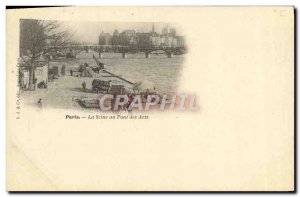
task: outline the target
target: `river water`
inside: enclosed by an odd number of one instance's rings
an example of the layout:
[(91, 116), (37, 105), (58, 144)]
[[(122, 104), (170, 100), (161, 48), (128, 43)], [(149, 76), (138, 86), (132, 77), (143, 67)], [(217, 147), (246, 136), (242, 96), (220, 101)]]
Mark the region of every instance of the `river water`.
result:
[[(133, 54), (127, 54), (127, 58), (125, 59), (122, 58), (122, 54), (118, 53), (103, 53), (103, 59), (99, 60), (105, 64), (107, 70), (126, 79), (133, 82), (145, 81), (149, 81), (155, 84), (156, 90), (158, 93), (175, 94), (177, 90), (179, 83), (179, 76), (181, 72), (183, 64), (184, 59), (184, 55), (179, 56), (175, 56), (171, 58), (167, 58), (165, 54), (158, 54), (160, 55), (151, 54), (151, 58), (145, 58), (145, 53)], [(93, 53), (98, 58), (98, 54), (92, 51), (90, 53), (82, 52), (78, 54), (76, 59), (70, 60), (67, 63), (67, 67), (72, 67), (72, 69), (76, 69), (80, 64), (85, 62), (92, 66), (96, 66), (96, 62), (92, 57)]]

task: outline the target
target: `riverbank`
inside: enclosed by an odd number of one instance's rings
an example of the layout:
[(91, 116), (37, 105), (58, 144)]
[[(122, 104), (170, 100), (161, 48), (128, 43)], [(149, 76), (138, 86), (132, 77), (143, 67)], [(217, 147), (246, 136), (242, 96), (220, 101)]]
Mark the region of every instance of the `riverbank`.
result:
[[(21, 98), (22, 102), (26, 105), (33, 106), (40, 106), (37, 102), (41, 99), (43, 108), (47, 108), (74, 109), (82, 108), (78, 103), (74, 101), (74, 98), (81, 97), (97, 98), (100, 96), (97, 94), (92, 92), (91, 89), (92, 78), (85, 77), (85, 78), (70, 76), (60, 76), (57, 80), (48, 83), (47, 89), (38, 89), (38, 88), (34, 91), (21, 91)], [(87, 89), (88, 90), (84, 91), (81, 84), (84, 82), (87, 84)]]
[[(48, 86), (47, 89), (40, 89), (38, 88), (34, 91), (21, 91), (21, 99), (23, 103), (27, 105), (36, 106), (39, 99), (41, 99), (43, 108), (52, 107), (50, 108), (71, 109), (76, 109), (80, 108), (83, 109), (73, 98), (80, 97), (97, 98), (101, 95), (92, 92), (92, 82), (94, 78), (90, 77), (82, 77), (70, 76), (70, 70), (77, 71), (80, 64), (87, 63), (92, 67), (97, 67), (95, 60), (92, 58), (94, 54), (97, 58), (98, 53), (92, 52), (90, 53), (82, 52), (77, 55), (77, 58), (71, 59), (64, 59), (54, 60), (49, 63), (49, 67), (57, 66), (60, 76), (52, 82), (48, 82)], [(156, 92), (163, 94), (175, 94), (178, 84), (178, 78), (180, 69), (182, 65), (183, 57), (175, 57), (170, 59), (160, 55), (154, 56), (149, 59), (144, 58), (141, 54), (130, 54), (127, 59), (122, 59), (119, 53), (113, 54), (107, 53), (100, 61), (104, 63), (108, 71), (128, 80), (134, 82), (138, 82), (146, 80), (154, 83), (156, 88)], [(66, 69), (64, 77), (61, 74), (61, 70), (64, 64)], [(121, 81), (111, 77), (112, 83), (118, 83)], [(82, 85), (83, 81), (86, 85), (86, 91), (83, 91)], [(110, 80), (109, 76), (102, 79), (103, 80)]]
[[(145, 58), (145, 53), (132, 54), (128, 54), (126, 59), (123, 59), (121, 53), (104, 53), (103, 58), (99, 60), (105, 64), (106, 69), (110, 72), (120, 76), (130, 81), (136, 82), (145, 81), (150, 81), (154, 83), (157, 91), (161, 93), (172, 94), (176, 94), (179, 84), (180, 76), (184, 61), (185, 55), (175, 56), (172, 58), (167, 58), (165, 54), (156, 55), (152, 55), (149, 59)], [(65, 63), (61, 60), (57, 61), (51, 61), (49, 65), (57, 65), (60, 71), (62, 65), (66, 65), (66, 73), (69, 74), (69, 69), (78, 69), (79, 64), (87, 63), (91, 66), (96, 68), (96, 63), (93, 57), (94, 54), (97, 58), (99, 54), (93, 51), (89, 53), (83, 51), (77, 55), (77, 58), (71, 59), (66, 59)]]

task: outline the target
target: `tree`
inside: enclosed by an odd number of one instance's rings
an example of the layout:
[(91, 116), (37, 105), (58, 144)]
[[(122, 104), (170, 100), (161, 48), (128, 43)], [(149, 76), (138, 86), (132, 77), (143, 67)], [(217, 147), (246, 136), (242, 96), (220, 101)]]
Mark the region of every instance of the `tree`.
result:
[(152, 44), (151, 42), (150, 35), (149, 33), (138, 33), (137, 36), (138, 44), (139, 48), (150, 48)]
[[(34, 89), (34, 75), (35, 65), (38, 59), (44, 52), (49, 51), (48, 46), (52, 46), (55, 47), (65, 45), (69, 41), (71, 37), (70, 30), (65, 28), (61, 24), (56, 21), (50, 21), (27, 19), (20, 19), (20, 56), (23, 60), (29, 67), (29, 89), (32, 90)], [(28, 56), (30, 60), (25, 60), (23, 56)]]

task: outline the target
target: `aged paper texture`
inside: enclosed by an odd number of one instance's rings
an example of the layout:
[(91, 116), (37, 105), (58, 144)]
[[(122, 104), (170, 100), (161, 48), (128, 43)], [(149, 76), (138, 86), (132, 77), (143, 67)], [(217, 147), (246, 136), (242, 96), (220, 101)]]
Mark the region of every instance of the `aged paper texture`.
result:
[(68, 7), (7, 10), (7, 174), (7, 191), (294, 191), (294, 8), (290, 6), (265, 7)]

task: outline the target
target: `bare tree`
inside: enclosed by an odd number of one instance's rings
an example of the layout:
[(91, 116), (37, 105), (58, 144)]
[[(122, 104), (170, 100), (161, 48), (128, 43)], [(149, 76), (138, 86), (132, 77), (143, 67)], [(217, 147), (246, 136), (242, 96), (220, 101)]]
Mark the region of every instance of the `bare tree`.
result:
[[(34, 74), (35, 66), (40, 56), (45, 52), (50, 52), (51, 48), (48, 46), (56, 47), (65, 45), (70, 39), (72, 35), (70, 30), (66, 28), (61, 24), (56, 21), (50, 21), (27, 19), (20, 19), (20, 56), (23, 60), (29, 67), (29, 88), (30, 90), (34, 89)], [(23, 56), (28, 56), (30, 60), (25, 60)]]

